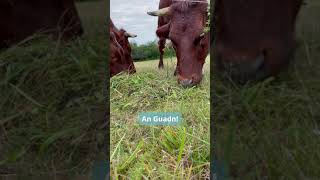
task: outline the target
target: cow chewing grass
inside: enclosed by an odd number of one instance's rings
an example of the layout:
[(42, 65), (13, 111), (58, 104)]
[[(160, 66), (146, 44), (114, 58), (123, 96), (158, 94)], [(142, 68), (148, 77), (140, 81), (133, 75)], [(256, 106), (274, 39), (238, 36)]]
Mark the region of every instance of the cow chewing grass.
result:
[[(230, 179), (316, 179), (320, 177), (320, 152), (319, 154), (320, 144), (319, 130), (320, 120), (320, 66), (319, 62), (320, 54), (320, 24), (318, 24), (320, 4), (317, 0), (309, 0), (307, 6), (303, 6), (298, 18), (298, 22), (296, 31), (297, 37), (299, 43), (297, 47), (294, 60), (287, 71), (283, 73), (277, 78), (271, 78), (259, 83), (240, 85), (236, 83), (227, 83), (216, 76), (213, 76), (212, 87), (212, 108), (214, 116), (215, 129), (214, 134), (216, 145), (215, 153), (219, 161), (224, 163), (226, 172), (230, 174)], [(214, 75), (219, 72), (213, 71)]]

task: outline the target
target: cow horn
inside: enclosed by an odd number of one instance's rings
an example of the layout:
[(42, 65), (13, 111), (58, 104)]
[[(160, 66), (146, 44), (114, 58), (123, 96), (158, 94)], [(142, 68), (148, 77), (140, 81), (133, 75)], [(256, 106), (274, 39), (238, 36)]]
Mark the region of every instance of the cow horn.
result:
[(155, 16), (163, 16), (168, 15), (170, 11), (170, 7), (165, 7), (167, 8), (163, 8), (156, 11), (148, 12), (147, 13), (148, 15)]
[(134, 38), (138, 36), (136, 34), (132, 34), (127, 32), (125, 32), (125, 36), (128, 37)]

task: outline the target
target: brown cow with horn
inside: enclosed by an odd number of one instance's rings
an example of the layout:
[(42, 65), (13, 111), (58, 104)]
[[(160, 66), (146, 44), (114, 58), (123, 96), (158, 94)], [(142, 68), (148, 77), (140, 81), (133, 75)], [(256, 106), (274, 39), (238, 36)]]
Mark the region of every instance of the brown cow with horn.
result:
[(160, 0), (159, 6), (159, 10), (147, 13), (150, 15), (159, 17), (158, 22), (158, 28), (156, 33), (159, 38), (159, 47), (160, 55), (159, 68), (163, 68), (163, 56), (166, 39), (170, 39), (176, 52), (177, 60), (177, 65), (175, 73), (178, 77), (178, 81), (182, 86), (187, 87), (193, 86), (199, 84), (202, 79), (202, 68), (209, 51), (209, 33), (203, 33), (205, 27), (208, 19), (207, 8), (208, 10), (208, 4), (207, 0)]
[(78, 36), (80, 36), (83, 32), (80, 19), (77, 12), (74, 0), (45, 0), (47, 1), (39, 0), (0, 0), (0, 15), (1, 19), (0, 24), (0, 48), (7, 47), (22, 40), (31, 35), (38, 32), (45, 32), (51, 34), (53, 34), (57, 37), (61, 37), (64, 39), (69, 39)]
[(131, 74), (136, 72), (136, 71), (131, 54), (131, 49), (130, 44), (128, 40), (128, 38), (133, 38), (138, 36), (127, 32), (123, 29), (118, 29), (114, 24), (111, 19), (109, 19), (109, 23), (110, 43), (110, 77), (112, 77), (117, 74), (123, 71), (126, 71)]
[(252, 80), (262, 80), (270, 76), (276, 75), (286, 67), (292, 58), (294, 52), (295, 40), (295, 27), (297, 15), (303, 3), (303, 0), (248, 0), (244, 1), (240, 0), (216, 0), (215, 4), (214, 15), (215, 40), (214, 47), (215, 51), (214, 58), (217, 69), (224, 72), (225, 76), (230, 77), (234, 80), (243, 83)]

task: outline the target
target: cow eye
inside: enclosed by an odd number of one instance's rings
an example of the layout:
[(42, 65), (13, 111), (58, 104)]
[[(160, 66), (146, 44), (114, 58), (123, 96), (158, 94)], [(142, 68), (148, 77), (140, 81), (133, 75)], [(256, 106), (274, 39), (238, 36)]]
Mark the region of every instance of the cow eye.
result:
[(197, 2), (191, 2), (191, 6), (193, 6), (193, 7), (197, 5)]
[(194, 44), (195, 45), (199, 44), (201, 40), (203, 37), (204, 36), (198, 36), (196, 39), (195, 37)]

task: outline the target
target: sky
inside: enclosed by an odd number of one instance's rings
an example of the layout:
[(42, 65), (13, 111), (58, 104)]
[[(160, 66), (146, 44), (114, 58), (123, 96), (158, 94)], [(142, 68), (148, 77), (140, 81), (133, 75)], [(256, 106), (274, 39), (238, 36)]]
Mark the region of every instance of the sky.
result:
[(159, 0), (110, 0), (110, 15), (113, 22), (117, 28), (123, 28), (127, 31), (134, 34), (138, 35), (136, 38), (130, 39), (130, 42), (135, 42), (139, 44), (144, 44), (148, 42), (153, 41), (157, 38), (155, 33), (157, 26), (157, 17), (147, 15), (147, 11), (158, 10)]

